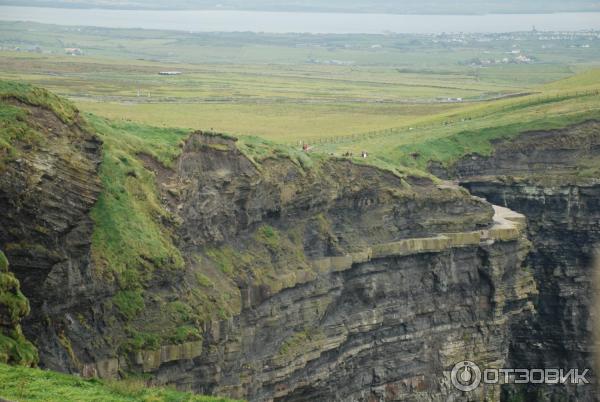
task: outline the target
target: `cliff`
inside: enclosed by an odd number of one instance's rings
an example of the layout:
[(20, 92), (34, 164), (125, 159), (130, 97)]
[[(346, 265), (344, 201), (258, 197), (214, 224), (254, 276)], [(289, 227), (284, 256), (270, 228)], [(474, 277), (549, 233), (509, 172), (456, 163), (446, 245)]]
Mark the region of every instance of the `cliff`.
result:
[[(0, 245), (10, 263), (10, 269), (19, 280), (21, 289), (31, 302), (31, 313), (23, 322), (23, 332), (38, 346), (42, 363), (56, 354), (62, 355), (65, 362), (70, 361), (71, 349), (66, 346), (62, 321), (76, 316), (77, 309), (92, 308), (97, 287), (91, 274), (89, 251), (93, 225), (88, 213), (101, 190), (97, 172), (102, 142), (85, 130), (83, 122), (70, 104), (43, 90), (2, 81), (2, 128), (0, 162)], [(73, 365), (64, 365), (56, 368), (67, 370)]]
[[(346, 160), (322, 160), (310, 168), (285, 157), (263, 159), (258, 166), (239, 152), (232, 139), (194, 134), (187, 143), (177, 164), (177, 170), (159, 173), (161, 187), (180, 217), (180, 246), (190, 259), (205, 262), (205, 272), (214, 282), (228, 283), (229, 269), (235, 270), (230, 305), (236, 306), (232, 318), (224, 321), (213, 320), (206, 326), (202, 355), (182, 368), (162, 365), (156, 371), (158, 381), (173, 382), (199, 392), (220, 393), (252, 400), (410, 400), (424, 397), (430, 401), (464, 396), (450, 386), (448, 372), (454, 363), (466, 358), (477, 358), (489, 364), (501, 364), (506, 357), (511, 317), (531, 313), (530, 297), (536, 292), (530, 272), (522, 266), (529, 244), (523, 237), (523, 219), (498, 208), (495, 214), (490, 205), (451, 185), (440, 185), (424, 179), (402, 178), (368, 166), (357, 166)], [(225, 274), (207, 271), (212, 259)], [(481, 390), (489, 396), (498, 399), (499, 389)]]
[[(38, 347), (42, 367), (84, 375), (111, 378), (143, 373), (155, 384), (167, 384), (202, 393), (217, 393), (256, 401), (279, 400), (465, 400), (469, 398), (450, 386), (449, 371), (456, 362), (470, 358), (491, 366), (505, 366), (514, 332), (535, 313), (532, 300), (538, 292), (526, 259), (529, 248), (523, 217), (473, 196), (462, 188), (423, 177), (402, 177), (390, 172), (340, 159), (313, 156), (271, 145), (237, 141), (231, 137), (201, 133), (184, 136), (179, 132), (113, 124), (90, 117), (84, 120), (72, 106), (45, 92), (22, 86), (11, 86), (1, 95), (6, 125), (0, 181), (0, 244), (31, 303), (31, 315), (22, 322), (25, 335)], [(499, 388), (481, 388), (475, 397), (499, 400)]]
[[(439, 166), (434, 169), (438, 174), (457, 178), (471, 193), (484, 197), (490, 202), (510, 208), (525, 215), (528, 222), (528, 236), (534, 245), (527, 264), (532, 268), (539, 293), (537, 304), (537, 314), (513, 325), (509, 359), (510, 367), (561, 368), (591, 369), (593, 382), (597, 383), (594, 373), (594, 344), (593, 327), (595, 318), (593, 283), (595, 250), (600, 242), (600, 122), (590, 121), (557, 130), (527, 132), (510, 141), (496, 141), (491, 156), (467, 155), (445, 171), (440, 171)], [(507, 394), (521, 393), (530, 398), (569, 398), (580, 401), (596, 401), (598, 393), (595, 385), (578, 387), (532, 386), (517, 390), (505, 390)]]

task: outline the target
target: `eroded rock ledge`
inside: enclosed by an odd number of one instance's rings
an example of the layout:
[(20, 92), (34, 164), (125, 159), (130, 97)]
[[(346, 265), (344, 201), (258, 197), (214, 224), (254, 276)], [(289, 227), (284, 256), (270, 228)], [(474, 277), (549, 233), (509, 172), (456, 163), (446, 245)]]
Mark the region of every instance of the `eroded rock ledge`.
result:
[(525, 216), (517, 213), (506, 208), (494, 205), (493, 225), (488, 229), (477, 231), (441, 234), (434, 237), (403, 239), (399, 241), (375, 245), (362, 251), (342, 256), (328, 257), (311, 261), (316, 270), (321, 273), (336, 271), (343, 271), (349, 269), (355, 264), (364, 263), (376, 259), (415, 254), (441, 252), (452, 248), (478, 245), (482, 243), (493, 244), (494, 241), (511, 241), (518, 240), (523, 235), (526, 224)]

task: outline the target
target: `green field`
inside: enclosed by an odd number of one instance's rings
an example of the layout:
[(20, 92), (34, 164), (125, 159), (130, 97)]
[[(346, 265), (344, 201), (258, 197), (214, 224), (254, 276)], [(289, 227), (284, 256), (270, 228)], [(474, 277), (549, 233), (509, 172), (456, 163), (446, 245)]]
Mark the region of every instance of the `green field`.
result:
[[(422, 169), (430, 158), (447, 162), (468, 149), (488, 152), (487, 129), (503, 126), (508, 133), (534, 127), (544, 127), (597, 116), (598, 96), (593, 92), (598, 88), (600, 59), (600, 35), (592, 32), (572, 33), (527, 32), (506, 34), (430, 35), (338, 35), (219, 33), (189, 33), (185, 32), (50, 26), (44, 24), (0, 22), (0, 78), (30, 82), (72, 99), (81, 110), (106, 118), (122, 126), (133, 123), (158, 127), (174, 127), (188, 131), (202, 129), (242, 136), (256, 136), (296, 147), (302, 142), (309, 142), (317, 152), (341, 154), (366, 150), (373, 156), (372, 163), (398, 165)], [(80, 48), (84, 55), (65, 55), (65, 48)], [(465, 144), (447, 141), (457, 135), (469, 139)], [(181, 71), (179, 76), (159, 76), (159, 71)], [(524, 56), (530, 61), (518, 62), (519, 56)]]
[(581, 121), (592, 119), (600, 119), (600, 70), (594, 69), (571, 78), (538, 87), (535, 94), (520, 98), (507, 99), (489, 104), (476, 105), (430, 117), (421, 124), (409, 127), (401, 126), (394, 129), (364, 133), (359, 135), (335, 137), (318, 141), (315, 147), (323, 152), (332, 153), (359, 152), (363, 150), (370, 151), (374, 157), (388, 163), (423, 169), (431, 159), (448, 164), (463, 155), (474, 152), (487, 155), (491, 150), (489, 140), (504, 137), (510, 137), (529, 130), (558, 128)]
[[(65, 27), (28, 23), (0, 22), (0, 74), (0, 78), (30, 82), (72, 99), (82, 110), (115, 120), (131, 121), (155, 126), (213, 130), (238, 135), (255, 135), (287, 144), (406, 127), (427, 125), (430, 120), (503, 102), (499, 98), (543, 91), (540, 85), (559, 80), (600, 65), (600, 39), (594, 33), (564, 34), (524, 33), (495, 35), (333, 35), (222, 33), (192, 33), (165, 31)], [(171, 77), (159, 76), (158, 71), (180, 70), (183, 75)], [(81, 56), (65, 55), (65, 48), (79, 48), (85, 53)], [(516, 63), (517, 50), (532, 62)]]

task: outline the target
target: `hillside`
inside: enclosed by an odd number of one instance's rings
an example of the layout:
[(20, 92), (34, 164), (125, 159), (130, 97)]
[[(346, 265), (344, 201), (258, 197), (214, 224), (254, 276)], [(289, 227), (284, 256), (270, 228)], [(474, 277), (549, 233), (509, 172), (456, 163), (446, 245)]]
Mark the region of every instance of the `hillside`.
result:
[(501, 139), (510, 139), (526, 131), (557, 129), (589, 120), (600, 119), (600, 70), (595, 69), (579, 74), (573, 77), (536, 87), (534, 94), (523, 97), (502, 100), (487, 104), (468, 106), (456, 112), (450, 112), (428, 117), (423, 123), (413, 125), (349, 136), (343, 136), (316, 141), (315, 147), (323, 152), (345, 153), (350, 152), (358, 154), (363, 150), (369, 151), (373, 160), (368, 163), (397, 166), (399, 165), (423, 170), (427, 170), (431, 162), (439, 163), (446, 166), (451, 164), (463, 156), (471, 153), (489, 155), (492, 150), (492, 142)]

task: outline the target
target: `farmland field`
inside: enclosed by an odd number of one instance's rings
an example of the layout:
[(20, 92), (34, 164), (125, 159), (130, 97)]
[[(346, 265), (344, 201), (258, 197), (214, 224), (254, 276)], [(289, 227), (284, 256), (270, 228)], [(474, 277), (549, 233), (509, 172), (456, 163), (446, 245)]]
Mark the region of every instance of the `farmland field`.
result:
[[(509, 124), (519, 117), (524, 125), (556, 114), (589, 116), (597, 112), (598, 96), (574, 93), (595, 90), (599, 80), (594, 68), (600, 65), (600, 37), (594, 32), (439, 35), (337, 35), (222, 33), (191, 33), (167, 31), (62, 27), (30, 23), (2, 22), (0, 26), (0, 78), (25, 81), (45, 87), (74, 101), (81, 110), (112, 119), (163, 127), (212, 130), (237, 135), (252, 135), (287, 144), (312, 143), (315, 150), (331, 153), (370, 150), (378, 158), (391, 162), (398, 162), (398, 148), (433, 138), (442, 138), (466, 130), (479, 130), (495, 125)], [(179, 71), (178, 76), (160, 76), (160, 71)], [(77, 49), (81, 54), (71, 55), (64, 49)], [(408, 164), (420, 165), (420, 161), (404, 160)], [(583, 71), (579, 78), (567, 79)]]

